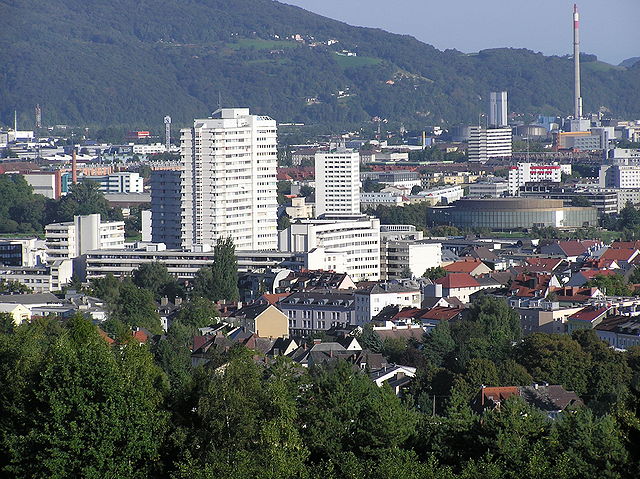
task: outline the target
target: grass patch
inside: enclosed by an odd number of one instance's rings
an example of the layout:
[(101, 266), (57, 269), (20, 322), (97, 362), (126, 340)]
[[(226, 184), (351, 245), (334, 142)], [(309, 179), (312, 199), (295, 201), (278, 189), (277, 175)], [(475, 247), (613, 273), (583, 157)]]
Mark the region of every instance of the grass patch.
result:
[(356, 68), (358, 67), (376, 65), (382, 63), (382, 59), (377, 58), (373, 57), (361, 56), (347, 56), (338, 54), (334, 52), (333, 57), (336, 62), (340, 67), (345, 68)]
[(625, 67), (617, 66), (609, 64), (605, 62), (599, 61), (595, 61), (593, 62), (583, 62), (581, 65), (588, 70), (593, 71), (600, 71), (621, 70), (625, 70)]

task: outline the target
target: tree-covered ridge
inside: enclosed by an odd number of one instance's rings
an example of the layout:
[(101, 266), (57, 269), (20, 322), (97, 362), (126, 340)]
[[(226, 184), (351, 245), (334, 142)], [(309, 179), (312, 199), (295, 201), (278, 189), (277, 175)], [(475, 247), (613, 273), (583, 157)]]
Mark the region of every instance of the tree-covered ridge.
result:
[[(406, 125), (477, 120), (477, 114), (485, 109), (487, 91), (508, 89), (512, 110), (527, 113), (565, 113), (572, 110), (572, 64), (569, 58), (547, 57), (527, 50), (495, 49), (469, 55), (453, 50), (440, 51), (413, 38), (369, 28), (353, 27), (294, 7), (267, 0), (170, 0), (130, 2), (97, 0), (89, 4), (76, 0), (55, 0), (42, 4), (33, 0), (17, 2), (2, 0), (0, 4), (0, 60), (4, 66), (0, 81), (1, 102), (0, 120), (10, 124), (14, 108), (20, 112), (20, 123), (31, 125), (34, 103), (42, 104), (45, 124), (65, 123), (147, 125), (169, 113), (180, 124), (213, 111), (220, 95), (225, 106), (249, 106), (258, 114), (268, 114), (282, 121), (350, 123), (369, 120), (373, 116), (405, 121)], [(640, 111), (640, 100), (627, 85), (638, 83), (640, 67), (590, 69), (586, 61), (583, 90), (586, 111), (597, 111), (601, 106), (620, 116), (637, 116)], [(280, 40), (294, 34), (305, 36), (306, 44)], [(310, 46), (314, 41), (325, 42), (330, 39), (338, 40), (338, 44)], [(342, 49), (357, 52), (357, 57), (337, 56)]]

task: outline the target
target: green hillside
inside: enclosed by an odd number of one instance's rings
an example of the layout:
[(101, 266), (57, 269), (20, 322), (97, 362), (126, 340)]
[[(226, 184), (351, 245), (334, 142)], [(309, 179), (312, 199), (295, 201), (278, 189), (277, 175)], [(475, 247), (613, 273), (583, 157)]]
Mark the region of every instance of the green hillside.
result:
[[(269, 0), (91, 0), (0, 0), (0, 122), (10, 124), (17, 108), (21, 127), (33, 126), (33, 105), (42, 105), (44, 124), (141, 125), (160, 124), (163, 116), (170, 113), (177, 124), (184, 124), (215, 109), (220, 96), (227, 106), (250, 106), (255, 113), (268, 114), (282, 122), (328, 123), (357, 123), (375, 116), (404, 121), (407, 126), (444, 122), (477, 121), (488, 90), (508, 89), (511, 109), (518, 112), (560, 114), (572, 111), (572, 64), (569, 58), (549, 57), (523, 49), (493, 49), (469, 55), (453, 50), (440, 51), (413, 38), (368, 28), (353, 27), (294, 7)], [(595, 65), (586, 67), (582, 85), (586, 112), (604, 107), (615, 115), (640, 117), (640, 97), (630, 86), (640, 82), (640, 63), (631, 68), (607, 68), (594, 57), (584, 56)], [(300, 43), (291, 39), (296, 33), (306, 40)]]

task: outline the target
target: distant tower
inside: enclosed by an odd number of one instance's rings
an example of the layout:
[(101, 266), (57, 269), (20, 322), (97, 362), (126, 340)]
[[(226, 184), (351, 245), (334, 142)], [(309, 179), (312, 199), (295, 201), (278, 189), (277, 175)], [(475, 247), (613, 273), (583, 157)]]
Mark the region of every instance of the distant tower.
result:
[(18, 129), (17, 122), (17, 110), (14, 110), (14, 131), (17, 132), (17, 127)]
[(578, 119), (582, 118), (582, 103), (580, 79), (580, 52), (579, 29), (579, 15), (577, 5), (574, 3), (573, 22), (573, 40), (574, 72), (574, 119), (578, 120)]
[(39, 104), (38, 103), (35, 107), (35, 127), (38, 131), (42, 126), (42, 117), (41, 108)]
[(507, 91), (500, 91), (498, 92), (490, 92), (489, 101), (489, 109), (488, 122), (490, 127), (500, 128), (508, 126)]
[(167, 115), (167, 116), (164, 117), (165, 131), (165, 144), (167, 152), (170, 150), (171, 142), (170, 144), (171, 138), (171, 117)]

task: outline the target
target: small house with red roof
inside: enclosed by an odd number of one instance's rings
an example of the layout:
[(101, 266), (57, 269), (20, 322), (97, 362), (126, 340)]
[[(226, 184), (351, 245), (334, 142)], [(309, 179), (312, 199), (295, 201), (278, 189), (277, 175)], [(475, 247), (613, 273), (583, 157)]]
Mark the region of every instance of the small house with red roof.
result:
[(570, 262), (576, 262), (581, 257), (587, 257), (603, 246), (602, 242), (593, 240), (569, 240), (565, 241), (555, 241), (549, 244), (541, 246), (540, 250), (541, 254), (560, 257)]
[(635, 264), (640, 264), (640, 250), (633, 248), (609, 248), (598, 258), (602, 261), (615, 261), (622, 269), (628, 269)]
[(466, 273), (474, 277), (475, 277), (490, 273), (493, 271), (484, 262), (479, 259), (473, 258), (461, 258), (460, 260), (444, 266), (445, 271), (449, 273)]
[(479, 282), (468, 273), (449, 273), (444, 277), (440, 278), (435, 281), (435, 284), (442, 286), (442, 293), (443, 297), (456, 297), (464, 303), (469, 303), (472, 294), (483, 289)]

